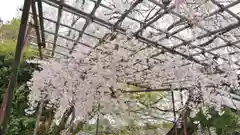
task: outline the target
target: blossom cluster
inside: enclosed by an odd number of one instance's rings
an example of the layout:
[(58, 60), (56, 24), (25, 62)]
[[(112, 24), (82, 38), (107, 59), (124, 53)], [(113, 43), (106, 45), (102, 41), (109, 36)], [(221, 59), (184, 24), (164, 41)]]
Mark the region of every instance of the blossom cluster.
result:
[[(226, 57), (222, 55), (217, 58), (206, 55), (192, 58), (204, 61), (204, 64), (200, 63), (196, 63), (180, 56), (172, 53), (156, 45), (141, 42), (132, 34), (141, 28), (138, 23), (125, 19), (121, 25), (127, 32), (123, 34), (117, 33), (100, 26), (92, 21), (88, 26), (85, 32), (97, 37), (103, 36), (105, 34), (109, 34), (111, 38), (103, 40), (102, 44), (85, 35), (81, 38), (81, 42), (94, 46), (91, 50), (79, 45), (73, 54), (67, 59), (53, 59), (46, 61), (39, 61), (42, 69), (33, 73), (33, 77), (29, 83), (29, 86), (32, 91), (30, 97), (31, 104), (35, 107), (37, 101), (41, 99), (49, 100), (53, 104), (59, 107), (56, 116), (60, 118), (66, 108), (73, 105), (78, 119), (88, 119), (88, 112), (92, 111), (95, 105), (101, 104), (105, 110), (101, 110), (106, 113), (113, 111), (121, 111), (114, 105), (118, 105), (122, 108), (121, 112), (127, 112), (128, 108), (125, 103), (126, 98), (121, 93), (120, 89), (124, 90), (126, 84), (139, 84), (154, 89), (158, 89), (164, 87), (168, 87), (172, 89), (187, 89), (187, 93), (184, 98), (185, 104), (187, 101), (189, 106), (193, 111), (198, 105), (198, 109), (209, 104), (214, 105), (217, 109), (223, 104), (216, 99), (225, 92), (228, 94), (226, 87), (234, 88), (238, 86), (238, 79), (236, 67), (234, 67), (235, 57)], [(160, 44), (168, 45), (168, 47), (172, 47), (177, 44), (182, 43), (178, 40), (172, 38), (158, 41), (167, 35), (160, 33), (152, 28), (154, 26), (163, 31), (180, 18), (166, 14), (142, 32), (142, 36)], [(95, 15), (100, 18), (111, 23), (116, 22), (116, 18), (126, 11), (131, 6), (134, 1), (124, 2), (121, 0), (105, 1), (101, 3), (110, 3), (109, 7), (117, 7), (111, 10), (101, 8)], [(191, 44), (201, 44), (211, 37), (209, 37), (199, 40), (195, 38), (202, 35), (203, 31), (195, 27), (175, 34), (185, 40), (195, 41)], [(143, 21), (148, 19), (147, 12), (143, 12), (143, 9), (149, 10), (153, 9), (151, 15), (158, 12), (158, 8), (154, 9), (154, 5), (145, 0), (137, 6), (140, 9), (130, 13), (131, 17)], [(187, 7), (183, 7), (177, 11), (193, 21), (193, 24), (197, 23), (200, 18), (196, 17), (201, 15), (194, 13)], [(81, 18), (77, 18), (64, 13), (62, 23), (66, 24), (70, 23), (69, 18), (77, 19), (73, 27), (80, 30), (86, 22)], [(65, 2), (79, 8), (85, 12), (89, 12), (93, 5), (90, 1), (81, 4), (82, 1), (74, 2), (70, 0)], [(207, 2), (204, 6), (200, 6), (199, 12), (205, 15), (215, 9), (212, 3)], [(190, 56), (196, 52), (189, 46), (178, 47), (176, 50)], [(176, 6), (188, 6), (181, 0), (176, 0)], [(72, 32), (68, 36), (72, 38), (80, 33)], [(223, 41), (217, 40), (213, 43), (217, 45)], [(222, 25), (223, 21), (219, 21), (217, 25)], [(209, 26), (207, 21), (202, 24)], [(192, 100), (186, 100), (190, 95)], [(168, 30), (169, 34), (175, 30)], [(67, 29), (61, 29), (58, 31), (63, 31)], [(212, 116), (205, 115), (209, 118)], [(73, 44), (67, 42), (68, 45)], [(168, 106), (172, 106), (170, 102)], [(204, 2), (199, 0), (199, 3)]]

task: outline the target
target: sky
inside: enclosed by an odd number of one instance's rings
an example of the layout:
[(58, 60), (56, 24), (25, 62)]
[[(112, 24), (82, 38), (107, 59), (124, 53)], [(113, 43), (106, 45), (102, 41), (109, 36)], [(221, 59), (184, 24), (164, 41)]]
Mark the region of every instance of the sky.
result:
[(0, 0), (0, 18), (5, 22), (10, 20), (14, 17), (18, 16), (20, 11), (19, 12), (19, 8), (23, 5), (23, 0)]

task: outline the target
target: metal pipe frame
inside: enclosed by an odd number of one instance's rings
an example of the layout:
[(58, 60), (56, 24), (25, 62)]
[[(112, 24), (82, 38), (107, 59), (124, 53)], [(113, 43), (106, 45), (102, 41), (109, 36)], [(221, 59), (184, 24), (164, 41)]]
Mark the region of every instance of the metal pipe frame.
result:
[[(40, 59), (44, 58), (42, 56), (42, 42), (40, 36), (39, 28), (37, 14), (35, 0), (32, 0), (32, 4), (31, 4), (33, 15), (33, 19), (34, 23), (33, 26), (35, 29), (37, 41), (38, 46), (38, 50), (40, 58)], [(29, 25), (30, 27), (32, 26), (30, 25)]]
[[(177, 54), (189, 60), (197, 63), (204, 66), (208, 66), (205, 62), (201, 60), (201, 61), (194, 59), (194, 56), (198, 56), (203, 54), (204, 53), (208, 53), (216, 57), (222, 58), (211, 52), (231, 45), (237, 46), (238, 41), (232, 43), (228, 43), (224, 45), (219, 47), (219, 46), (208, 50), (204, 50), (203, 46), (204, 47), (208, 45), (214, 41), (220, 35), (216, 35), (220, 32), (225, 32), (233, 29), (238, 27), (238, 23), (234, 24), (231, 25), (221, 29), (206, 33), (205, 35), (201, 35), (201, 37), (197, 37), (200, 39), (209, 35), (213, 34), (215, 36), (208, 41), (198, 46), (194, 46), (191, 48), (198, 48), (203, 49), (203, 51), (204, 52), (195, 53), (189, 56), (182, 53), (174, 50), (175, 49), (181, 46), (182, 45), (190, 44), (192, 46), (190, 42), (194, 42), (192, 41), (186, 41), (174, 35), (179, 32), (191, 26), (192, 25), (189, 19), (185, 17), (180, 17), (180, 19), (178, 23), (186, 21), (187, 23), (186, 27), (176, 30), (178, 31), (172, 32), (175, 34), (169, 34), (168, 32), (157, 29), (150, 25), (155, 21), (149, 20), (148, 24), (145, 24), (138, 20), (128, 16), (129, 13), (139, 4), (140, 4), (141, 0), (139, 0), (135, 1), (129, 9), (125, 11), (115, 25), (102, 20), (101, 19), (94, 16), (93, 15), (99, 5), (105, 8), (110, 9), (112, 9), (102, 4), (101, 5), (101, 1), (89, 0), (95, 3), (95, 6), (93, 10), (90, 14), (85, 13), (77, 9), (65, 4), (65, 6), (63, 3), (62, 11), (66, 11), (73, 14), (77, 15), (80, 19), (80, 17), (87, 19), (88, 21), (90, 17), (91, 18), (91, 22), (94, 22), (102, 26), (121, 33), (125, 34), (126, 30), (125, 30), (119, 26), (118, 25), (126, 18), (132, 19), (133, 20), (139, 23), (143, 23), (145, 28), (150, 27), (159, 31), (169, 36), (180, 40), (184, 42), (180, 45), (180, 46), (171, 48), (165, 47), (165, 46), (153, 41), (151, 41), (145, 38), (140, 36), (137, 34), (135, 34), (135, 37), (139, 39), (141, 41), (146, 44), (151, 44), (146, 47), (139, 50), (133, 52), (132, 55), (134, 55), (145, 49), (149, 48), (149, 46), (152, 46), (161, 50), (163, 49), (173, 54)], [(94, 38), (100, 41), (102, 41), (106, 42), (106, 40), (84, 32), (86, 28), (83, 30), (79, 30), (61, 23), (59, 19), (59, 25), (66, 27), (70, 29), (75, 30), (79, 32), (81, 37), (82, 34), (85, 34)], [(202, 17), (206, 18), (214, 15), (223, 10), (225, 10), (239, 3), (238, 1), (225, 6), (222, 10), (217, 10), (211, 13), (207, 16)], [(56, 38), (58, 36), (59, 36), (65, 39), (73, 42), (76, 44), (77, 43), (75, 42), (79, 40), (74, 40), (64, 36), (44, 30), (45, 31), (40, 33), (43, 33), (54, 34)], [(59, 7), (59, 2), (51, 0), (43, 0), (43, 2), (55, 7)], [(164, 12), (168, 13), (169, 12), (176, 7), (172, 6), (170, 7), (164, 7)], [(159, 60), (155, 57), (162, 54), (160, 53), (156, 54), (153, 54), (153, 55), (149, 57), (155, 60)], [(54, 21), (50, 19), (43, 17), (41, 18), (51, 22), (58, 23), (58, 21)], [(138, 32), (135, 33), (139, 33), (143, 30), (143, 26), (141, 29), (137, 30)], [(88, 47), (92, 49), (92, 47), (88, 45), (84, 44), (83, 45)], [(147, 68), (148, 69), (141, 70), (137, 72), (140, 72), (151, 69)], [(228, 61), (226, 58), (222, 57), (223, 61)], [(164, 14), (158, 13), (160, 14), (156, 17), (161, 16)], [(153, 18), (156, 22), (160, 17), (156, 20), (153, 16), (152, 20)], [(84, 25), (87, 27), (88, 22)], [(235, 64), (239, 66), (239, 65), (236, 61)], [(138, 63), (142, 63), (140, 62), (136, 62), (136, 64)], [(163, 38), (159, 40), (166, 39), (164, 38)], [(153, 1), (150, 2), (154, 2), (154, 0)], [(80, 44), (82, 44), (81, 41)], [(72, 52), (72, 50), (69, 51)], [(158, 5), (159, 7), (159, 2)], [(160, 6), (161, 8), (161, 3)], [(182, 15), (177, 15), (180, 16)]]
[[(131, 50), (132, 54), (129, 56), (134, 56), (142, 51), (151, 47), (160, 50), (159, 52), (149, 57), (149, 59), (161, 61), (156, 58), (164, 52), (167, 52), (173, 55), (178, 55), (190, 61), (198, 64), (202, 66), (209, 66), (204, 60), (200, 60), (195, 57), (199, 56), (203, 56), (206, 58), (205, 54), (211, 54), (212, 56), (220, 58), (227, 62), (229, 60), (223, 56), (220, 56), (212, 52), (219, 49), (227, 47), (232, 47), (238, 49), (240, 49), (238, 45), (240, 42), (239, 38), (238, 40), (233, 42), (228, 40), (228, 39), (222, 35), (228, 33), (233, 30), (239, 29), (240, 25), (240, 17), (228, 9), (240, 3), (240, 1), (237, 0), (225, 6), (221, 5), (215, 0), (211, 0), (211, 2), (220, 8), (205, 16), (201, 17), (199, 21), (203, 21), (206, 19), (218, 14), (222, 12), (226, 12), (232, 18), (234, 18), (239, 21), (236, 23), (232, 23), (227, 26), (213, 30), (209, 30), (205, 27), (195, 22), (187, 17), (182, 15), (174, 10), (176, 6), (166, 6), (155, 0), (149, 0), (151, 3), (160, 8), (158, 12), (148, 20), (146, 16), (145, 21), (141, 21), (129, 15), (139, 4), (141, 4), (142, 0), (136, 0), (125, 12), (121, 14), (117, 21), (113, 24), (98, 17), (94, 15), (98, 8), (101, 7), (111, 10), (113, 9), (101, 3), (102, 0), (89, 0), (95, 3), (93, 10), (92, 9), (91, 13), (87, 13), (64, 3), (64, 0), (57, 1), (55, 0), (38, 0), (38, 7), (42, 10), (42, 7), (39, 3), (44, 2), (49, 5), (58, 8), (58, 14), (57, 21), (52, 20), (43, 16), (42, 11), (38, 15), (36, 15), (33, 10), (32, 16), (39, 17), (40, 26), (40, 30), (42, 38), (42, 43), (49, 42), (45, 40), (44, 33), (53, 34), (54, 38), (52, 53), (52, 57), (56, 51), (57, 46), (62, 47), (56, 44), (58, 36), (59, 37), (73, 42), (73, 47), (70, 49), (65, 48), (71, 54), (74, 50), (77, 44), (80, 44), (93, 50), (100, 46), (104, 42), (108, 42), (106, 38), (110, 35), (110, 36), (114, 36), (116, 33), (126, 35), (126, 29), (120, 26), (126, 18), (132, 20), (141, 25), (141, 27), (132, 35), (137, 39), (147, 46), (137, 50)], [(86, 20), (85, 24), (81, 30), (66, 25), (61, 23), (61, 15), (63, 11), (65, 11), (77, 16), (78, 18), (82, 18)], [(160, 19), (165, 15), (169, 13), (179, 18), (179, 20), (173, 24), (172, 24), (165, 30), (160, 29), (153, 26), (154, 23)], [(175, 102), (173, 94), (173, 91), (176, 90), (191, 89), (190, 88), (172, 89), (168, 88), (152, 89), (142, 85), (135, 83), (131, 84), (137, 86), (147, 89), (143, 90), (139, 90), (123, 91), (123, 93), (147, 92), (164, 91), (172, 91), (172, 97), (174, 118), (176, 118)], [(95, 36), (89, 33), (85, 32), (90, 23), (95, 23), (112, 31), (101, 38)], [(190, 40), (186, 40), (177, 35), (179, 33), (184, 30), (193, 28), (194, 27), (198, 28), (205, 33), (196, 37), (196, 39)], [(164, 34), (166, 36), (155, 41), (142, 36), (142, 34), (146, 28), (151, 28), (155, 30), (160, 34)], [(59, 35), (58, 29), (61, 25), (71, 30), (75, 30), (79, 33), (77, 39), (75, 40), (65, 36)], [(100, 42), (94, 47), (80, 42), (80, 40), (84, 34), (98, 40)], [(48, 31), (44, 29), (43, 20), (46, 20), (55, 23), (56, 25), (55, 33)], [(178, 44), (174, 45), (170, 47), (166, 45), (161, 44), (160, 42), (170, 38), (176, 39), (182, 41)], [(223, 40), (224, 44), (219, 46), (210, 48), (210, 46), (217, 38)], [(185, 52), (176, 50), (187, 46), (190, 52), (193, 51), (197, 51), (197, 53), (186, 54)], [(209, 37), (209, 39), (205, 42), (197, 45), (193, 45), (195, 41), (197, 41)], [(179, 25), (184, 26), (171, 32), (168, 32)], [(143, 72), (151, 70), (151, 67), (138, 71), (139, 72)], [(146, 77), (145, 81), (139, 83), (143, 84), (148, 83), (146, 80), (151, 79)], [(145, 63), (141, 61), (134, 64), (141, 64)], [(239, 63), (235, 62), (236, 65), (240, 67)], [(228, 55), (235, 55), (235, 53), (232, 53)], [(202, 50), (199, 52), (195, 49)], [(39, 38), (37, 34), (37, 42)], [(66, 55), (61, 53), (60, 55)]]
[[(186, 57), (190, 60), (194, 59), (192, 57), (192, 56), (181, 55), (183, 54), (181, 52), (180, 54), (181, 56)], [(87, 18), (89, 16), (85, 14), (83, 15), (85, 16), (82, 16), (82, 12), (80, 16), (84, 18)], [(68, 10), (70, 9), (65, 9), (67, 12), (71, 12), (76, 15), (76, 13), (72, 11)], [(239, 3), (234, 3), (236, 4), (231, 4), (229, 7), (227, 4), (226, 8), (227, 6), (228, 8), (237, 4)], [(171, 50), (170, 48), (170, 51), (168, 47), (167, 49), (171, 52), (175, 53), (174, 52), (176, 51)], [(125, 32), (125, 31), (124, 29), (123, 31), (120, 32), (124, 34)], [(54, 1), (53, 3), (50, 2), (48, 2), (48, 4), (51, 3), (53, 5), (54, 5)], [(200, 63), (196, 61), (198, 60), (192, 60), (195, 62)], [(100, 25), (105, 23), (99, 23)], [(109, 23), (107, 27), (109, 28)], [(112, 27), (111, 23), (110, 26), (111, 27)], [(164, 49), (166, 49), (165, 46)], [(69, 8), (69, 4), (68, 7)], [(104, 26), (106, 26), (105, 24)], [(150, 43), (152, 43), (151, 41)], [(177, 54), (179, 54), (178, 52)]]

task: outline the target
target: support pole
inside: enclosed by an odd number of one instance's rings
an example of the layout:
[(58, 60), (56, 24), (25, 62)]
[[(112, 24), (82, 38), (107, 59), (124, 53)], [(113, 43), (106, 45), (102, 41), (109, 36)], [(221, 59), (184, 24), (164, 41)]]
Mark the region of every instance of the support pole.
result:
[(177, 135), (177, 123), (176, 114), (175, 103), (174, 92), (172, 88), (171, 86), (171, 89), (172, 101), (173, 109), (174, 121), (175, 131), (175, 135)]
[[(184, 111), (182, 111), (182, 122), (184, 123), (182, 123), (184, 131), (184, 135), (187, 135), (187, 123)], [(183, 92), (181, 88), (180, 91), (181, 104), (183, 107), (183, 93), (181, 92)]]
[(44, 26), (43, 11), (42, 0), (37, 0), (38, 9), (37, 7), (38, 11), (39, 17), (39, 19), (41, 34), (42, 41), (41, 44), (42, 42), (42, 47), (45, 48), (46, 48), (46, 43), (44, 30)]
[(20, 26), (17, 42), (15, 54), (15, 60), (13, 61), (12, 72), (12, 74), (9, 83), (6, 93), (7, 97), (6, 101), (6, 111), (3, 112), (5, 112), (4, 115), (3, 123), (2, 124), (4, 131), (6, 131), (9, 117), (10, 115), (12, 104), (13, 95), (13, 91), (15, 87), (17, 81), (18, 69), (20, 64), (21, 58), (22, 57), (25, 45), (24, 46), (25, 37), (27, 26), (29, 14), (30, 7), (32, 0), (25, 0), (24, 3), (23, 9)]
[(94, 135), (99, 135), (99, 121), (100, 117), (99, 119), (100, 107), (100, 103), (98, 103), (98, 110), (97, 114), (98, 112), (97, 116), (96, 129), (96, 134)]
[(24, 45), (28, 44), (30, 36), (31, 30), (32, 30), (32, 26), (30, 24), (27, 28), (27, 31), (25, 35)]
[(35, 126), (34, 130), (33, 135), (37, 135), (38, 127), (40, 122), (40, 118), (41, 118), (44, 105), (44, 99), (41, 99), (40, 104), (38, 111), (36, 120), (35, 125)]
[(62, 11), (64, 2), (64, 0), (60, 0), (60, 4), (58, 10), (58, 15), (56, 25), (54, 37), (54, 39), (52, 51), (52, 55), (50, 56), (54, 57), (56, 46), (56, 44), (58, 36), (58, 32), (60, 27), (60, 23), (62, 15)]
[(37, 15), (36, 7), (35, 0), (32, 0), (32, 4), (31, 4), (33, 16), (34, 26), (36, 34), (37, 40), (38, 48), (40, 59), (43, 59), (42, 52), (42, 42), (40, 37), (39, 28), (38, 22)]

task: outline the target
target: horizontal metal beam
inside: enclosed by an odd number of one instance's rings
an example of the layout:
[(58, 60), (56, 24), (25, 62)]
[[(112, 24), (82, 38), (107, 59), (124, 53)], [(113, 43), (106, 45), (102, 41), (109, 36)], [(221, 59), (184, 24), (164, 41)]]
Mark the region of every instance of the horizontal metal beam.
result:
[[(66, 57), (70, 57), (69, 56), (60, 52), (55, 51), (57, 52), (56, 53)], [(38, 46), (36, 43), (30, 42), (31, 45), (35, 47), (39, 47)], [(46, 50), (50, 52), (53, 51), (47, 48), (43, 48), (43, 50)]]
[[(87, 19), (90, 17), (92, 18), (92, 21), (100, 25), (109, 29), (111, 29), (113, 26), (114, 25), (101, 19), (97, 17), (93, 16), (78, 9), (67, 4), (63, 4), (63, 10), (67, 12), (71, 13), (80, 17)], [(150, 45), (157, 48), (158, 49), (163, 49), (170, 53), (179, 55), (188, 60), (192, 61), (201, 65), (205, 66), (208, 64), (202, 63), (201, 63), (197, 60), (191, 57), (170, 48), (156, 42), (150, 40), (138, 35), (134, 36), (139, 39), (142, 42)], [(57, 5), (61, 4), (60, 3), (59, 1), (51, 0), (43, 0), (43, 2), (48, 1), (47, 4), (50, 2), (51, 2), (51, 5), (55, 7), (59, 7)], [(122, 33), (122, 34), (126, 34), (126, 30), (120, 27), (116, 26), (116, 31)]]

